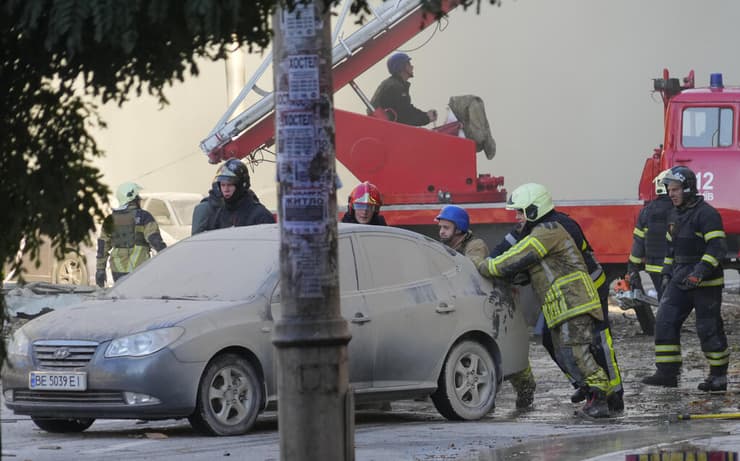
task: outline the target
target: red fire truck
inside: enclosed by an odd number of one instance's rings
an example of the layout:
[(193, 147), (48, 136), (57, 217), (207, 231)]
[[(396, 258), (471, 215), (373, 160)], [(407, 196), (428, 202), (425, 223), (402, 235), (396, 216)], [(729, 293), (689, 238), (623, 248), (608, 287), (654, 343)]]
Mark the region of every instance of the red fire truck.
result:
[[(390, 225), (408, 228), (433, 237), (437, 236), (435, 217), (445, 203), (456, 203), (468, 210), (474, 232), (491, 244), (499, 241), (515, 222), (514, 213), (505, 209), (506, 191), (503, 177), (477, 173), (475, 142), (457, 135), (459, 125), (447, 125), (431, 130), (391, 122), (376, 112), (372, 116), (335, 109), (337, 159), (359, 179), (373, 182), (383, 193), (383, 214)], [(715, 75), (709, 88), (695, 89), (693, 71), (681, 82), (665, 73), (655, 80), (654, 89), (662, 94), (665, 107), (665, 140), (646, 162), (639, 185), (639, 197), (634, 200), (556, 201), (556, 208), (570, 215), (579, 222), (611, 281), (624, 274), (632, 242), (632, 232), (638, 213), (646, 201), (655, 198), (653, 178), (661, 171), (674, 165), (686, 165), (696, 172), (700, 191), (723, 215), (730, 251), (725, 262), (727, 268), (740, 268), (738, 261), (740, 214), (736, 187), (740, 162), (740, 143), (737, 138), (740, 109), (740, 88), (723, 88), (720, 76)], [(335, 34), (333, 82), (335, 92), (349, 83), (373, 113), (369, 101), (353, 82), (355, 78), (435, 21), (434, 16), (424, 13), (418, 0), (403, 0), (396, 2), (385, 2), (381, 10), (373, 11), (375, 17), (346, 39)], [(231, 116), (249, 91), (256, 90), (254, 77), (201, 145), (212, 164), (228, 158), (257, 158), (274, 140), (274, 97), (270, 92), (240, 115)], [(457, 2), (442, 1), (442, 12), (449, 12)], [(338, 28), (346, 16), (346, 8), (338, 16)], [(271, 61), (269, 54), (258, 72), (263, 71)]]

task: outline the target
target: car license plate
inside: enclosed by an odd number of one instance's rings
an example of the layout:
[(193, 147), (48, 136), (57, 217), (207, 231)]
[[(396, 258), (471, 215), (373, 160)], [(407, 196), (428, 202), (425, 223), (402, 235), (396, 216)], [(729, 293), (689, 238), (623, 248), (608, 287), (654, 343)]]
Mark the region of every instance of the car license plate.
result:
[(87, 383), (86, 379), (88, 375), (84, 372), (45, 372), (33, 371), (29, 373), (29, 388), (33, 390), (52, 390), (75, 391), (86, 391)]

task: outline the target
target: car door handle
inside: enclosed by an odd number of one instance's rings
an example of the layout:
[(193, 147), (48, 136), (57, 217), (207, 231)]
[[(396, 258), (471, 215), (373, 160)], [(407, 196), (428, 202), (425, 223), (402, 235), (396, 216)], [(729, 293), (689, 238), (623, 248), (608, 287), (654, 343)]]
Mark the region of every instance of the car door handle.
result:
[(351, 319), (351, 323), (362, 324), (363, 324), (368, 322), (372, 320), (370, 318), (365, 316), (361, 313), (356, 313), (354, 317)]
[(455, 307), (451, 303), (449, 306), (446, 302), (442, 302), (436, 307), (435, 311), (438, 313), (444, 313), (442, 314), (449, 313), (455, 311)]
[(679, 158), (674, 160), (676, 161), (674, 162), (683, 163), (687, 163), (692, 161), (692, 159), (688, 158)]

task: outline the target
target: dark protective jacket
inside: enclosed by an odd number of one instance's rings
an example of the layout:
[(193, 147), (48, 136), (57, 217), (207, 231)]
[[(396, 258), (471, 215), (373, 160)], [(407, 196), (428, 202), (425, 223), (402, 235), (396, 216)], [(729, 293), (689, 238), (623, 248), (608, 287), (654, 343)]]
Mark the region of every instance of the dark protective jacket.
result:
[(599, 296), (589, 274), (580, 249), (564, 227), (557, 222), (540, 220), (524, 232), (522, 237), (516, 244), (499, 256), (487, 259), (487, 263), (478, 267), (483, 275), (508, 278), (525, 271), (529, 273), (533, 289), (542, 301), (542, 310), (548, 327), (552, 328), (579, 315), (587, 314), (598, 320), (603, 320)]
[(706, 202), (702, 196), (698, 196), (686, 206), (674, 208), (668, 216), (668, 229), (666, 234), (667, 248), (662, 273), (674, 277), (683, 278), (690, 274), (698, 275), (702, 280), (699, 286), (722, 286), (724, 282), (721, 262), (726, 256), (727, 250), (725, 234), (721, 217), (717, 210)]
[(96, 264), (97, 270), (105, 270), (110, 256), (111, 271), (115, 273), (128, 273), (150, 258), (150, 250), (162, 251), (166, 246), (161, 236), (156, 220), (149, 212), (140, 208), (136, 202), (130, 202), (126, 208), (120, 210), (116, 210), (104, 220), (98, 241)]
[(417, 108), (412, 104), (409, 91), (410, 87), (410, 83), (395, 75), (389, 77), (382, 82), (373, 95), (371, 102), (374, 108), (392, 109), (395, 114), (395, 121), (409, 125), (418, 126), (422, 126), (431, 123), (427, 113)]
[[(385, 218), (376, 211), (373, 216), (367, 225), (376, 225), (387, 226)], [(354, 213), (354, 210), (348, 210), (343, 216), (341, 222), (359, 224)]]
[(274, 217), (267, 208), (259, 202), (256, 196), (251, 190), (247, 190), (241, 197), (234, 200), (225, 201), (224, 206), (218, 209), (209, 218), (206, 230), (211, 230), (232, 227), (236, 227), (272, 223), (276, 222)]
[(640, 211), (636, 225), (633, 231), (633, 242), (628, 262), (630, 267), (627, 272), (644, 269), (651, 273), (661, 273), (663, 262), (666, 252), (666, 235), (668, 215), (674, 208), (671, 199), (666, 195), (661, 195), (649, 203)]
[(219, 182), (214, 182), (211, 189), (209, 192), (207, 197), (203, 198), (199, 204), (194, 207), (191, 228), (191, 235), (194, 235), (207, 229), (209, 218), (217, 212), (220, 208), (224, 206), (224, 200), (220, 190)]

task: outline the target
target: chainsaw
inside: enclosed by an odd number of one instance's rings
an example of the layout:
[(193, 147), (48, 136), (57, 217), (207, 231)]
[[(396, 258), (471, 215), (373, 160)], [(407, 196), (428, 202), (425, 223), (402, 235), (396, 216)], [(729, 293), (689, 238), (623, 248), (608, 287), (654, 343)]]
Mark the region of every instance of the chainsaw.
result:
[(620, 308), (624, 310), (632, 309), (647, 304), (654, 306), (658, 306), (658, 298), (645, 294), (643, 290), (641, 289), (632, 288), (628, 280), (622, 279), (618, 279), (615, 284), (614, 290), (615, 292), (615, 297)]

